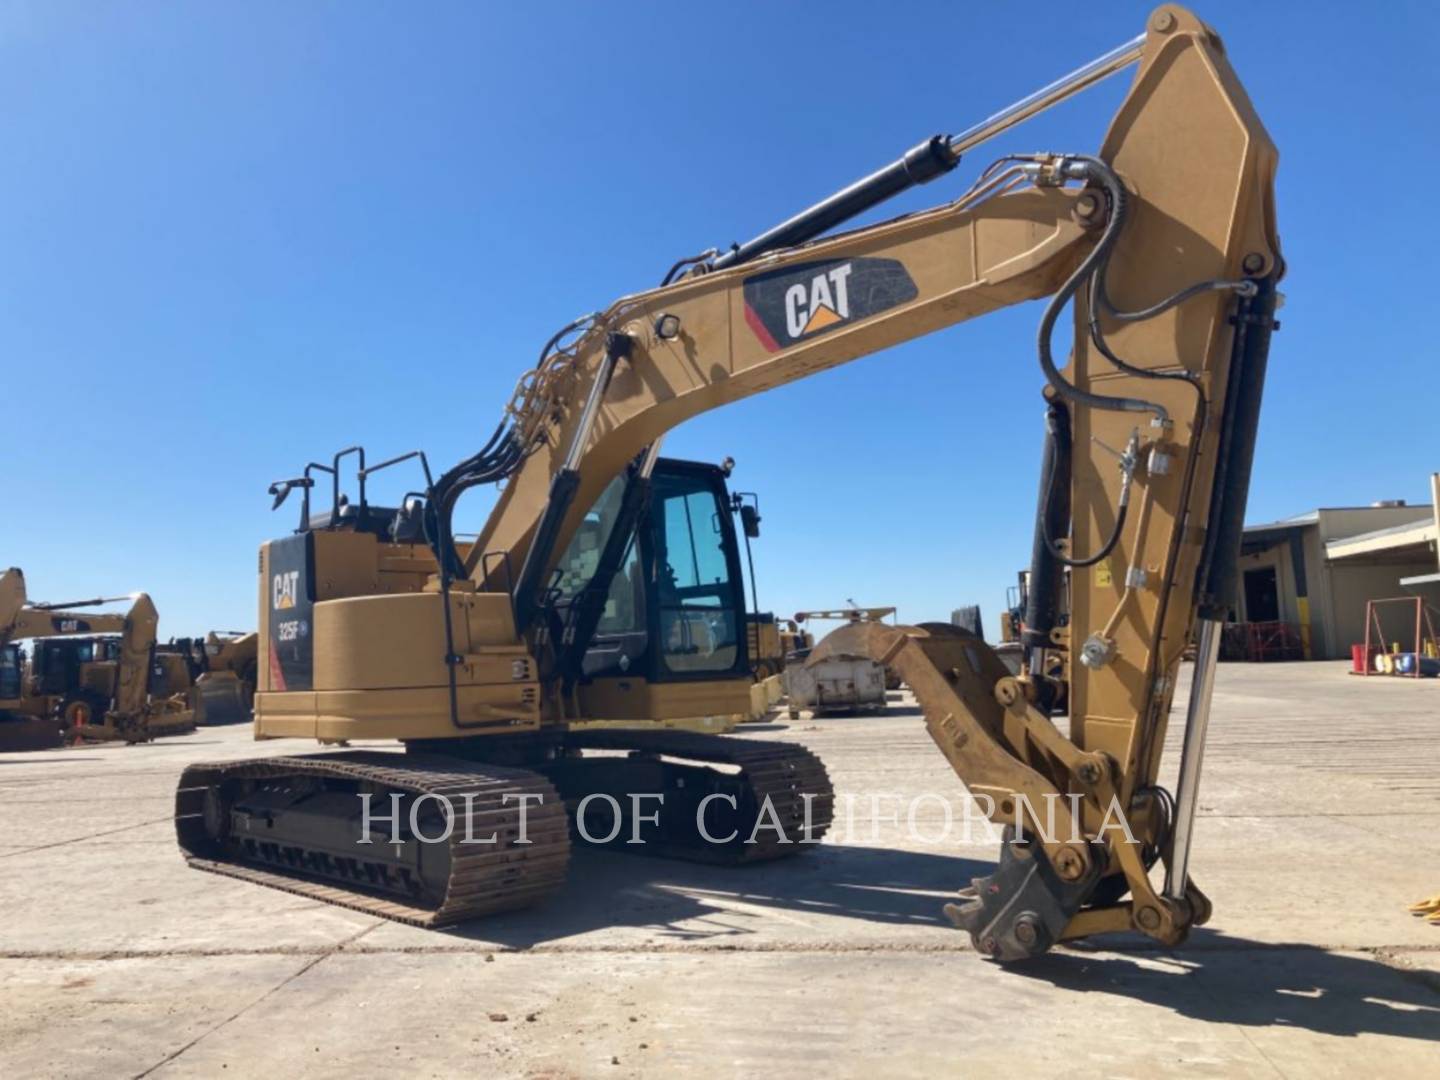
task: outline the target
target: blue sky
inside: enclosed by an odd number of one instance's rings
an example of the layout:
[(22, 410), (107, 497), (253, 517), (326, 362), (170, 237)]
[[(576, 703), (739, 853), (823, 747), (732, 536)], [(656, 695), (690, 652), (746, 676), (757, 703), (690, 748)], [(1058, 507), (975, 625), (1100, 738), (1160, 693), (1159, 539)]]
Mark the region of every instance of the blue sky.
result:
[[(6, 508), (0, 520), (0, 565), (20, 564), (40, 599), (144, 589), (157, 599), (162, 636), (255, 625), (257, 545), (294, 527), (292, 506), (271, 515), (266, 484), (357, 440), (381, 457), (420, 447), (441, 467), (472, 451), (490, 432), (517, 376), (560, 323), (655, 282), (675, 257), (750, 236), (936, 132), (956, 131), (1142, 30), (1149, 4), (1108, 3), (1058, 17), (1036, 4), (935, 4), (11, 3), (0, 4), (0, 249), (0, 353), (4, 366)], [(1250, 520), (1393, 497), (1426, 502), (1433, 455), (1434, 208), (1437, 8), (1426, 4), (1210, 3), (1198, 10), (1218, 31), (1282, 153), (1277, 204), (1290, 274), (1267, 387)], [(1033, 306), (1016, 308), (695, 419), (670, 436), (672, 455), (737, 461), (735, 486), (760, 492), (765, 532), (756, 551), (762, 605), (783, 612), (844, 602), (898, 604), (906, 621), (947, 617), (952, 606), (979, 601), (992, 629), (1007, 586), (1028, 555), (1041, 430)], [(1124, 76), (975, 153), (956, 175), (887, 206), (886, 215), (945, 200), (1002, 150), (1093, 149), (1123, 92)], [(477, 526), (483, 499), (461, 511)]]

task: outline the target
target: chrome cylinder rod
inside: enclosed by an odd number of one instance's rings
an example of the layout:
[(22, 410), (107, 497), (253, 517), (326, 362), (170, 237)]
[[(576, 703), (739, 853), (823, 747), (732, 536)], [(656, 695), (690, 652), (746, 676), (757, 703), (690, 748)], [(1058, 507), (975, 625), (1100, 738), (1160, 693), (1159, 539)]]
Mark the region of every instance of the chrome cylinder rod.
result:
[(1175, 819), (1172, 825), (1172, 852), (1163, 892), (1168, 899), (1184, 900), (1188, 880), (1188, 868), (1204, 751), (1223, 624), (1220, 620), (1200, 619), (1197, 625), (1197, 651), (1189, 697), (1179, 776), (1175, 796)]
[(607, 332), (604, 354), (575, 429), (562, 466), (551, 477), (549, 496), (526, 554), (513, 594), (516, 627), (522, 634), (528, 631), (542, 604), (542, 583), (559, 538), (561, 527), (580, 486), (579, 465), (587, 448), (601, 403), (619, 361), (630, 356), (633, 343), (628, 334)]
[(709, 263), (711, 272), (742, 264), (770, 252), (804, 244), (910, 188), (932, 181), (956, 168), (962, 153), (1137, 62), (1141, 55), (1146, 35), (1140, 35), (955, 136), (936, 135), (918, 144), (900, 158), (743, 244), (736, 244)]
[(651, 476), (659, 457), (664, 437), (663, 435), (654, 440), (646, 449), (640, 466), (639, 475), (643, 478), (648, 480)]
[(66, 602), (36, 603), (25, 605), (32, 610), (41, 611), (54, 611), (95, 606), (134, 600), (138, 598), (141, 594), (137, 592), (120, 596), (106, 598), (102, 597)]
[(600, 369), (590, 389), (564, 461), (563, 468), (568, 471), (576, 471), (587, 447), (600, 404), (609, 385), (621, 354), (607, 347)]
[(1014, 103), (958, 134), (948, 137), (947, 144), (949, 151), (956, 157), (1037, 114), (1138, 62), (1147, 36), (1141, 34), (1037, 91)]

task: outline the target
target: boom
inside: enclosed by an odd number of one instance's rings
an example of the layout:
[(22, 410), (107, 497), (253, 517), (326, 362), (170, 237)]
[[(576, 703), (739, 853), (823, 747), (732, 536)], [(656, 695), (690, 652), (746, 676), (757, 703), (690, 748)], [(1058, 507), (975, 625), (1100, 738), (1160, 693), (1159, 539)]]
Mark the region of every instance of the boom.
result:
[[(694, 274), (675, 285), (623, 298), (586, 323), (585, 333), (571, 347), (549, 354), (525, 377), (508, 412), (523, 457), (473, 549), (468, 570), (490, 588), (500, 585), (484, 553), (507, 552), (512, 565), (524, 564), (543, 515), (554, 510), (550, 484), (571, 454), (580, 481), (543, 564), (547, 572), (599, 490), (648, 444), (693, 415), (1015, 303), (1052, 295), (1098, 239), (1105, 214), (1098, 189), (1054, 188), (1062, 158), (1009, 163), (948, 206), (796, 249), (784, 250), (743, 266), (724, 256), (714, 261), (722, 270)], [(1209, 29), (1178, 8), (1157, 11), (1142, 47), (1133, 42), (1081, 70), (1071, 90), (1139, 55), (1140, 70), (1099, 155), (1133, 192), (1125, 228), (1109, 260), (1111, 300), (1122, 309), (1139, 309), (1196, 281), (1265, 277), (1280, 265), (1270, 196), (1277, 155)], [(1143, 370), (1182, 366), (1193, 373), (1208, 372), (1223, 390), (1224, 367), (1210, 359), (1228, 341), (1226, 298), (1218, 292), (1141, 324), (1122, 323), (1107, 331), (1113, 348)], [(1194, 412), (1195, 394), (1187, 386), (1142, 382), (1093, 355), (1084, 305), (1077, 305), (1078, 350), (1066, 374), (1082, 393), (1108, 384), (1108, 393), (1144, 393), (1181, 417)], [(580, 432), (588, 404), (606, 371), (605, 346), (617, 332), (625, 336), (626, 355), (600, 393), (591, 431)], [(974, 131), (1015, 123), (1056, 97), (1043, 90)], [(1076, 487), (1099, 484), (1083, 465)], [(1017, 170), (1022, 181), (1048, 185), (1016, 190)], [(972, 133), (955, 137), (957, 145), (974, 145)]]

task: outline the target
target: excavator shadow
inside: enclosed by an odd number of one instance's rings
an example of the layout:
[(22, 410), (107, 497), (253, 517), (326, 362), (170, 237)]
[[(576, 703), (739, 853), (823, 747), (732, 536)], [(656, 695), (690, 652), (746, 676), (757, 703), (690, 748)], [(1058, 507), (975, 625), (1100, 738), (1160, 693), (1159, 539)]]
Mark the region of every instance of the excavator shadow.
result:
[(1440, 1043), (1440, 978), (1433, 974), (1395, 967), (1361, 954), (1336, 952), (1312, 945), (1273, 945), (1202, 929), (1195, 932), (1184, 949), (1174, 952), (1149, 950), (1139, 937), (1110, 946), (1137, 950), (1125, 953), (1091, 952), (1086, 948), (1054, 953), (1010, 969), (1014, 974), (1065, 989), (1127, 997), (1197, 1020), (1227, 1024), (1288, 1027), (1337, 1036), (1381, 1035)]
[(632, 928), (669, 942), (729, 941), (797, 932), (805, 939), (829, 939), (833, 932), (846, 932), (837, 921), (893, 927), (931, 927), (938, 933), (958, 935), (943, 918), (940, 907), (973, 877), (992, 871), (991, 863), (945, 855), (834, 844), (821, 846), (790, 859), (750, 866), (722, 867), (585, 848), (573, 850), (567, 888), (538, 908), (464, 924), (442, 932), (520, 949), (592, 932)]

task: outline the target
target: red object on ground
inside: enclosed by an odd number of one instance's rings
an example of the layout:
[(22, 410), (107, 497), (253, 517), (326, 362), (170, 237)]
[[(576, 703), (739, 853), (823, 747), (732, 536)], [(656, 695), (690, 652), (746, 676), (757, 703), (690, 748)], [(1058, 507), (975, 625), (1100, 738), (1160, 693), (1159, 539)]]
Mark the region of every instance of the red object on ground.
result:
[(1255, 662), (1303, 660), (1303, 651), (1297, 625), (1279, 621), (1243, 623), (1247, 633), (1246, 648), (1246, 659)]

